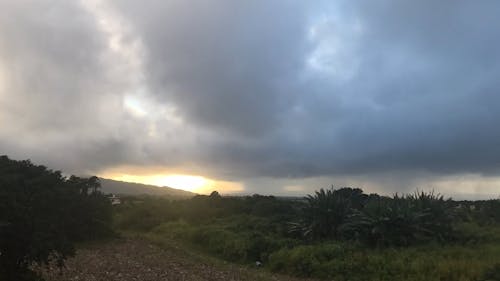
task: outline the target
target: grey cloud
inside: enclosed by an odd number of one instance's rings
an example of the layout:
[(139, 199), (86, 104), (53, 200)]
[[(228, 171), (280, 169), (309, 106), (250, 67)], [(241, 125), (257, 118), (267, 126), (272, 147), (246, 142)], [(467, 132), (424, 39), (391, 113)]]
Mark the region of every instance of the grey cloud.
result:
[(304, 10), (307, 6), (296, 1), (253, 1), (245, 2), (223, 1), (194, 1), (190, 2), (178, 1), (122, 1), (116, 3), (132, 22), (147, 48), (147, 60), (149, 81), (160, 101), (174, 102), (180, 109), (185, 118), (200, 125), (250, 136), (258, 136), (274, 129), (282, 116), (294, 102), (299, 90), (294, 87), (303, 65), (303, 57), (309, 46), (304, 39), (306, 26), (306, 15)]
[[(127, 125), (127, 121), (122, 111), (122, 101), (119, 95), (126, 83), (117, 79), (115, 74), (107, 63), (113, 62), (113, 58), (107, 47), (107, 38), (99, 29), (96, 19), (77, 2), (69, 1), (0, 1), (0, 78), (4, 83), (0, 87), (0, 125), (1, 153), (23, 159), (27, 158), (69, 172), (82, 173), (115, 164), (124, 158), (130, 138), (124, 135), (122, 140), (116, 140)], [(125, 142), (121, 145), (115, 145), (119, 142)]]
[(0, 39), (0, 56), (8, 81), (4, 95), (9, 95), (3, 100), (2, 109), (16, 114), (22, 112), (20, 123), (31, 123), (31, 127), (60, 128), (72, 127), (77, 116), (67, 109), (84, 106), (93, 98), (87, 99), (86, 92), (92, 89), (91, 84), (103, 82), (99, 76), (102, 72), (99, 63), (99, 53), (105, 43), (95, 31), (95, 24), (92, 18), (82, 12), (78, 5), (67, 1), (55, 1), (50, 4), (36, 1), (1, 1), (0, 31), (2, 35)]
[[(1, 146), (7, 153), (39, 159), (75, 171), (98, 171), (121, 164), (149, 166), (188, 167), (192, 171), (218, 178), (247, 181), (250, 189), (257, 190), (262, 181), (251, 178), (268, 178), (288, 184), (305, 178), (349, 181), (365, 184), (371, 179), (382, 184), (381, 175), (398, 177), (397, 183), (419, 184), (418, 176), (435, 182), (439, 176), (470, 173), (497, 176), (500, 166), (500, 131), (498, 127), (500, 99), (500, 33), (496, 12), (500, 7), (497, 2), (442, 1), (314, 2), (284, 1), (148, 1), (110, 1), (109, 6), (131, 30), (122, 40), (140, 42), (141, 69), (126, 76), (128, 63), (109, 50), (109, 39), (94, 17), (75, 1), (0, 3), (0, 74), (6, 82), (0, 93)], [(152, 105), (146, 117), (131, 116), (123, 105), (124, 98), (142, 91)], [(152, 114), (167, 105), (172, 106), (181, 122), (177, 123), (160, 114)], [(66, 155), (51, 155), (47, 150), (53, 147), (65, 148)], [(17, 143), (13, 135), (23, 137)], [(134, 75), (142, 78), (132, 83)]]
[[(273, 137), (259, 137), (259, 147), (244, 147), (239, 141), (230, 145), (223, 144), (211, 153), (227, 160), (227, 165), (243, 173), (281, 177), (303, 177), (325, 175), (352, 175), (375, 172), (426, 171), (439, 174), (468, 173), (497, 173), (499, 166), (499, 149), (500, 133), (496, 128), (500, 115), (496, 108), (500, 105), (498, 77), (500, 70), (498, 63), (499, 33), (493, 11), (498, 4), (490, 2), (484, 5), (473, 5), (462, 2), (457, 7), (450, 2), (433, 5), (429, 2), (400, 1), (395, 5), (391, 0), (375, 7), (353, 6), (349, 11), (361, 22), (361, 33), (352, 44), (352, 63), (360, 62), (356, 72), (350, 79), (341, 81), (333, 74), (328, 77), (318, 75), (297, 88), (301, 91), (295, 101), (301, 108), (301, 113), (287, 111), (279, 123), (280, 130), (272, 130)], [(336, 21), (336, 29), (349, 28), (350, 22)]]

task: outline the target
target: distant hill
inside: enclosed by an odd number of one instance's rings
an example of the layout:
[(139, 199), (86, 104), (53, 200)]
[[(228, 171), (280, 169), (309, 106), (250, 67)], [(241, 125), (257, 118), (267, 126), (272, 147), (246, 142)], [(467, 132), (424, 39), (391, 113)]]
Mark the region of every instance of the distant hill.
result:
[(127, 195), (145, 195), (143, 194), (152, 195), (164, 196), (177, 197), (182, 197), (186, 198), (195, 196), (197, 194), (187, 191), (173, 188), (169, 187), (161, 187), (136, 183), (125, 182), (102, 178), (100, 178), (101, 184), (101, 191), (105, 193), (109, 193)]

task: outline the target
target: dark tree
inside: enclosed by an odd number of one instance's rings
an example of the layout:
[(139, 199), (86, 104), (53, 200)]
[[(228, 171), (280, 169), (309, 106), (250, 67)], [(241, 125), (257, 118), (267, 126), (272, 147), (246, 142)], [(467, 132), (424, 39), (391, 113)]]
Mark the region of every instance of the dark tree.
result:
[(220, 194), (216, 191), (212, 191), (210, 195), (208, 196), (211, 198), (216, 199), (221, 198)]
[(86, 178), (70, 177), (69, 179), (62, 176), (60, 172), (50, 170), (43, 166), (37, 166), (28, 161), (14, 161), (5, 156), (0, 157), (0, 279), (10, 281), (19, 280), (35, 280), (39, 277), (28, 269), (32, 264), (45, 265), (52, 259), (61, 267), (66, 258), (74, 253), (74, 243), (80, 241), (99, 237), (110, 232), (111, 208), (109, 200), (99, 192), (100, 183), (97, 177)]

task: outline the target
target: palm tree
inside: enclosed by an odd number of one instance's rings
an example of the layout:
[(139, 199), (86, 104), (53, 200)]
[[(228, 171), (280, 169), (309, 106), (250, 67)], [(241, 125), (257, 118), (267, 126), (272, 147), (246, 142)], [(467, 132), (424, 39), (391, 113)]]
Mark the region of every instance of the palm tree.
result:
[(356, 237), (370, 244), (380, 246), (405, 246), (423, 241), (434, 239), (440, 241), (444, 241), (450, 239), (453, 232), (452, 225), (453, 218), (452, 205), (450, 200), (444, 200), (443, 196), (429, 192), (416, 192), (413, 194), (401, 196), (397, 194), (390, 198), (386, 198), (382, 197), (371, 200), (365, 207), (363, 211), (357, 211), (349, 218), (349, 222), (344, 225), (344, 231), (350, 233), (352, 237)]
[(361, 189), (343, 188), (336, 190), (332, 188), (327, 190), (323, 189), (316, 191), (314, 195), (308, 195), (306, 198), (306, 205), (303, 210), (302, 220), (299, 222), (291, 223), (291, 232), (299, 232), (305, 237), (316, 239), (331, 238), (336, 239), (340, 237), (340, 232), (341, 226), (345, 223), (347, 219), (353, 212), (353, 210), (361, 209), (364, 205), (367, 197)]

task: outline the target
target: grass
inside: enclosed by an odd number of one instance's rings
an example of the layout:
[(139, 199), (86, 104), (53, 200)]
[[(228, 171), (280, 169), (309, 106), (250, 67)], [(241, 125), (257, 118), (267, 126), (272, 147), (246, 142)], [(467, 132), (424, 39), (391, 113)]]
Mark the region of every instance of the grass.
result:
[[(319, 242), (311, 245), (294, 243), (284, 244), (269, 254), (264, 266), (269, 272), (284, 273), (300, 277), (309, 277), (332, 280), (380, 280), (443, 281), (449, 280), (458, 281), (483, 280), (483, 275), (500, 261), (500, 227), (474, 227), (467, 226), (469, 231), (475, 230), (478, 234), (476, 241), (441, 245), (434, 243), (419, 246), (375, 249), (371, 249), (349, 242)], [(231, 227), (224, 227), (216, 224), (202, 225), (194, 225), (184, 221), (177, 221), (160, 225), (150, 232), (136, 234), (170, 251), (186, 251), (193, 260), (203, 262), (209, 261), (213, 265), (228, 269), (234, 267), (234, 261), (250, 270), (242, 273), (251, 280), (271, 280), (269, 273), (261, 270), (251, 270), (253, 262), (247, 259), (245, 252), (250, 243), (234, 230), (228, 231)], [(201, 232), (205, 235), (201, 241), (199, 236)]]
[[(398, 197), (394, 199), (386, 198), (373, 198), (371, 202), (383, 210), (390, 210), (380, 214), (367, 207), (363, 209), (365, 216), (356, 217), (359, 211), (345, 217), (352, 224), (346, 223), (342, 235), (306, 236), (290, 232), (290, 223), (301, 216), (294, 204), (302, 204), (293, 201), (287, 202), (264, 197), (234, 198), (199, 198), (195, 200), (179, 202), (153, 202), (154, 212), (148, 209), (149, 204), (124, 206), (118, 210), (117, 225), (118, 229), (132, 233), (170, 250), (188, 251), (193, 260), (201, 262), (208, 261), (215, 266), (248, 268), (248, 280), (268, 280), (270, 273), (281, 273), (302, 278), (314, 278), (339, 281), (346, 280), (394, 280), (427, 281), (466, 280), (471, 281), (500, 280), (500, 225), (493, 217), (494, 212), (486, 208), (488, 202), (476, 203), (479, 207), (473, 211), (468, 207), (422, 194), (420, 199)], [(320, 215), (330, 213), (318, 212), (304, 230), (315, 229), (317, 221), (322, 222)], [(441, 212), (432, 213), (430, 209), (450, 211), (448, 216), (443, 216), (441, 221), (434, 218)], [(404, 207), (424, 204), (420, 211), (409, 208), (397, 208), (402, 201)], [(414, 236), (410, 243), (396, 243), (404, 240), (407, 234)], [(263, 269), (255, 270), (255, 261), (263, 261)], [(371, 238), (386, 241), (391, 243), (371, 243)], [(264, 208), (256, 208), (259, 202), (269, 204)], [(416, 229), (420, 230), (417, 234), (410, 232)], [(212, 214), (207, 217), (196, 214)], [(419, 223), (421, 227), (415, 227), (415, 223)]]
[(122, 232), (122, 235), (128, 238), (135, 239), (143, 239), (158, 246), (159, 247), (178, 257), (181, 257), (184, 261), (186, 268), (189, 268), (189, 264), (207, 264), (222, 271), (237, 272), (238, 280), (245, 281), (250, 281), (259, 280), (266, 281), (295, 280), (297, 279), (270, 272), (261, 268), (257, 268), (254, 264), (248, 263), (244, 264), (240, 263), (235, 263), (224, 260), (207, 253), (200, 247), (191, 243), (177, 239), (173, 239), (159, 233), (129, 232)]
[(276, 271), (291, 272), (297, 275), (308, 276), (338, 280), (410, 280), (414, 281), (435, 280), (468, 280), (483, 280), (485, 273), (500, 262), (500, 227), (482, 227), (467, 225), (470, 232), (473, 228), (478, 236), (472, 242), (464, 241), (460, 243), (440, 244), (434, 243), (418, 246), (392, 248), (370, 249), (347, 242), (320, 243), (313, 245), (300, 246), (289, 249), (283, 249), (270, 256), (270, 269)]

